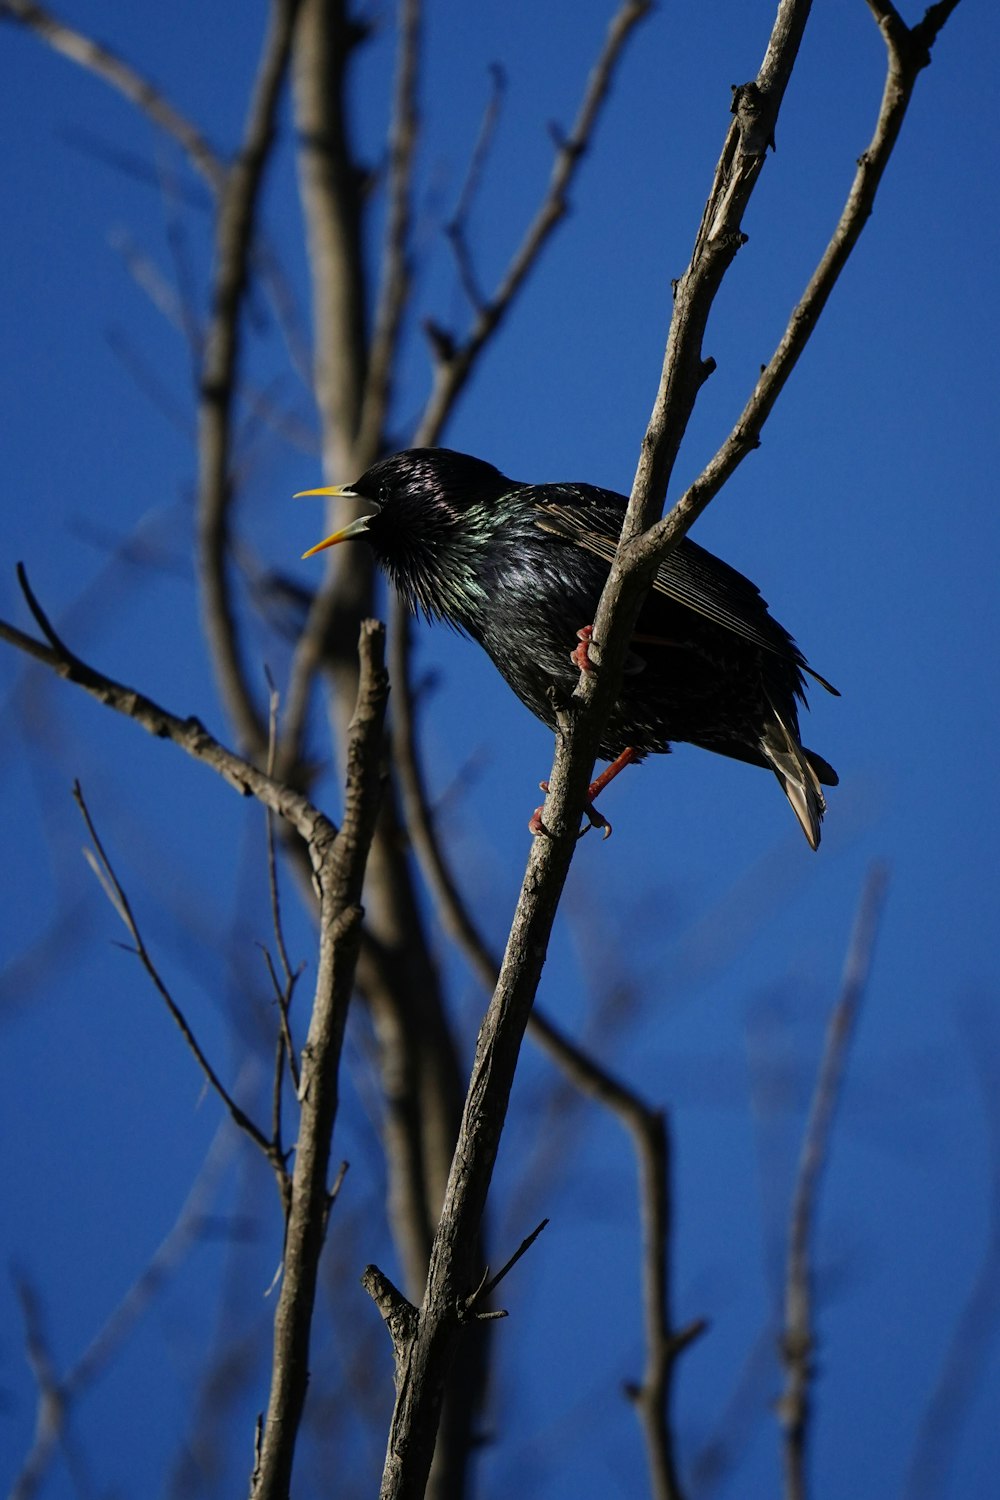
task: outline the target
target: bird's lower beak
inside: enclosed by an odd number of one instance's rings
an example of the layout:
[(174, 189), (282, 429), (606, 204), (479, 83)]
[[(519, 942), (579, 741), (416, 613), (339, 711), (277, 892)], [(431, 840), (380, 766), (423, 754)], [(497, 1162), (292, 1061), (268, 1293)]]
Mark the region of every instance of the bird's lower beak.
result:
[[(325, 549), (362, 534), (368, 530), (370, 516), (364, 516), (356, 519), (343, 528), (332, 534), (302, 554), (304, 560)], [(346, 486), (328, 486), (296, 493), (293, 498), (316, 496), (354, 498), (356, 493)]]

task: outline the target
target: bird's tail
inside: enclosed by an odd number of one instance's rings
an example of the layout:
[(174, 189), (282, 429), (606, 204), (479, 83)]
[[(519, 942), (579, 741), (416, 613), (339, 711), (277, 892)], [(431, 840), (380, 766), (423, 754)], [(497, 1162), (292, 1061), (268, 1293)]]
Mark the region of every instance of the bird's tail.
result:
[(813, 850), (819, 847), (821, 825), (827, 804), (821, 788), (821, 780), (828, 785), (837, 785), (837, 773), (820, 757), (802, 747), (795, 735), (771, 701), (772, 717), (761, 739), (761, 750), (776, 776)]

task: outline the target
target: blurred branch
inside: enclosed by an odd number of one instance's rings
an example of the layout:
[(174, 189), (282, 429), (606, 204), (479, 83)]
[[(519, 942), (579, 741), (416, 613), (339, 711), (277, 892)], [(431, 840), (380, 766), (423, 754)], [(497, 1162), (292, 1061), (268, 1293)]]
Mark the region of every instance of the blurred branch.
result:
[(636, 1408), (644, 1431), (652, 1494), (656, 1500), (680, 1500), (682, 1493), (676, 1467), (669, 1409), (674, 1368), (679, 1355), (708, 1327), (705, 1319), (697, 1319), (680, 1329), (674, 1327), (670, 1301), (672, 1278), (670, 1251), (672, 1237), (671, 1146), (666, 1112), (651, 1107), (635, 1092), (566, 1041), (550, 1022), (535, 1016), (534, 1034), (579, 1090), (612, 1111), (631, 1135), (639, 1169), (639, 1192), (642, 1233), (642, 1290), (646, 1365), (641, 1383), (627, 1385), (626, 1392)]
[(249, 279), (251, 249), (263, 175), (274, 144), (279, 100), (289, 60), (299, 0), (272, 0), (270, 23), (260, 59), (241, 150), (227, 173), (219, 198), (215, 252), (215, 279), (201, 375), (198, 435), (198, 519), (199, 565), (205, 633), (223, 700), (243, 747), (256, 759), (266, 751), (266, 731), (249, 686), (241, 658), (238, 628), (228, 575), (232, 492), (230, 446), (240, 347), (240, 314)]
[(956, 1471), (957, 1448), (963, 1422), (971, 1407), (988, 1388), (985, 1379), (991, 1342), (995, 1340), (1000, 1319), (1000, 1083), (1000, 1036), (997, 1032), (995, 999), (992, 995), (978, 1014), (966, 1006), (960, 1016), (975, 1080), (978, 1086), (986, 1125), (989, 1175), (986, 1236), (982, 1257), (957, 1318), (931, 1392), (917, 1422), (915, 1440), (902, 1491), (903, 1500), (936, 1500), (946, 1493)]
[(443, 853), (431, 810), (416, 740), (416, 718), (412, 683), (409, 668), (411, 624), (409, 612), (394, 598), (390, 624), (389, 653), (390, 679), (393, 685), (393, 703), (390, 724), (393, 763), (398, 775), (405, 825), (423, 876), (443, 927), (464, 954), (469, 965), (488, 993), (494, 991), (499, 967), (498, 959), (483, 939)]
[(332, 1134), (338, 1106), (340, 1055), (361, 935), (363, 879), (382, 789), (382, 732), (388, 685), (384, 667), (384, 629), (376, 622), (367, 620), (361, 631), (359, 690), (349, 736), (344, 819), (338, 838), (317, 874), (320, 901), (319, 950), (315, 995), (306, 1042), (302, 1052), (299, 1097), (301, 1111), (275, 1326), (270, 1397), (251, 1482), (253, 1500), (286, 1500), (289, 1492), (295, 1446), (307, 1388), (312, 1321), (318, 1268), (334, 1193), (327, 1181)]
[(141, 110), (159, 128), (177, 142), (197, 171), (217, 194), (223, 189), (226, 173), (224, 164), (202, 133), (167, 98), (156, 86), (113, 51), (60, 20), (49, 10), (28, 0), (0, 0), (0, 19), (14, 20), (35, 32), (56, 51), (99, 77)]
[(475, 198), (498, 124), (506, 87), (506, 75), (499, 63), (493, 63), (490, 68), (492, 91), (485, 109), (478, 136), (474, 145), (465, 180), (460, 191), (455, 210), (445, 229), (455, 255), (459, 277), (471, 306), (477, 313), (483, 310), (485, 300), (478, 283), (468, 242), (468, 224)]
[(31, 1500), (40, 1490), (73, 1408), (99, 1379), (163, 1285), (204, 1232), (209, 1209), (230, 1156), (234, 1139), (225, 1121), (216, 1132), (209, 1150), (187, 1197), (172, 1226), (142, 1272), (74, 1364), (61, 1379), (57, 1376), (42, 1335), (36, 1294), (23, 1279), (18, 1279), (18, 1291), (24, 1312), (29, 1356), (39, 1390), (34, 1442), (10, 1488), (10, 1500)]
[(438, 442), (443, 428), (482, 351), (502, 321), (553, 232), (568, 210), (568, 196), (582, 159), (590, 145), (602, 107), (608, 95), (615, 70), (630, 34), (652, 9), (652, 0), (624, 0), (611, 22), (601, 52), (589, 76), (581, 106), (568, 136), (559, 138), (548, 188), (541, 204), (491, 298), (479, 307), (469, 335), (459, 342), (432, 327), (432, 342), (437, 358), (432, 390), (414, 436), (414, 446), (430, 446)]
[(309, 270), (312, 284), (315, 355), (314, 386), (324, 444), (324, 469), (331, 481), (346, 477), (338, 470), (350, 464), (358, 431), (367, 360), (365, 329), (367, 290), (361, 237), (363, 174), (352, 153), (344, 85), (349, 64), (365, 33), (352, 19), (346, 0), (303, 0), (296, 26), (294, 46), (294, 101), (298, 148), (299, 190), (306, 227)]
[(644, 1433), (650, 1471), (651, 1491), (656, 1500), (680, 1500), (682, 1493), (675, 1461), (675, 1444), (669, 1413), (674, 1369), (680, 1354), (707, 1329), (706, 1319), (698, 1318), (679, 1330), (673, 1323), (670, 1304), (671, 1274), (672, 1197), (671, 1143), (666, 1112), (653, 1109), (626, 1089), (616, 1101), (604, 1099), (630, 1131), (639, 1162), (642, 1235), (642, 1276), (646, 1362), (641, 1384), (627, 1386), (627, 1392), (639, 1414)]
[(412, 215), (411, 202), (415, 152), (419, 127), (417, 96), (423, 0), (400, 0), (399, 11), (395, 95), (389, 135), (389, 162), (386, 221), (378, 297), (368, 352), (368, 365), (360, 419), (359, 446), (364, 454), (377, 452), (385, 430), (391, 398), (392, 373), (398, 349), (402, 319), (409, 296), (412, 277), (410, 236)]
[[(296, 28), (294, 52), (294, 99), (300, 200), (306, 228), (315, 338), (314, 392), (321, 428), (324, 476), (338, 483), (367, 467), (378, 450), (361, 450), (359, 433), (368, 362), (365, 321), (368, 293), (363, 244), (363, 173), (353, 154), (344, 86), (350, 62), (365, 33), (352, 21), (344, 0), (303, 0)], [(285, 715), (278, 765), (286, 773), (301, 762), (310, 703), (317, 672), (326, 668), (344, 705), (352, 703), (357, 688), (353, 654), (344, 645), (354, 639), (353, 623), (373, 608), (372, 564), (364, 550), (345, 560), (334, 549), (295, 649), (285, 696)], [(401, 62), (400, 89), (406, 71)]]
[[(222, 197), (232, 176), (224, 158), (213, 148), (201, 131), (170, 102), (151, 80), (110, 49), (60, 20), (49, 10), (25, 0), (0, 0), (0, 19), (16, 21), (35, 32), (56, 51), (103, 80), (145, 114), (152, 124), (176, 142), (216, 198)], [(263, 235), (258, 235), (249, 252), (263, 281), (293, 366), (307, 385), (307, 360), (292, 298), (278, 257)], [(137, 180), (162, 187), (162, 174), (151, 169), (142, 157), (110, 148), (83, 131), (75, 132), (70, 142)], [(191, 196), (178, 186), (177, 197), (186, 202)]]
[(773, 1379), (775, 1330), (771, 1316), (767, 1317), (747, 1351), (728, 1398), (715, 1415), (713, 1434), (704, 1440), (690, 1457), (687, 1468), (692, 1493), (700, 1500), (708, 1500), (728, 1487), (765, 1413), (765, 1395)]
[(812, 1309), (812, 1245), (820, 1184), (830, 1151), (833, 1122), (850, 1045), (873, 960), (873, 953), (889, 878), (884, 866), (876, 865), (870, 870), (861, 897), (844, 968), (841, 995), (830, 1017), (823, 1054), (802, 1145), (790, 1219), (785, 1297), (785, 1324), (781, 1344), (787, 1382), (778, 1409), (784, 1431), (785, 1500), (804, 1500), (807, 1492), (806, 1457), (815, 1346)]
[(68, 1416), (68, 1402), (58, 1380), (49, 1346), (43, 1330), (41, 1309), (35, 1288), (24, 1278), (15, 1274), (15, 1287), (24, 1322), (26, 1358), (38, 1388), (35, 1434), (32, 1447), (11, 1488), (9, 1500), (31, 1500), (38, 1492), (57, 1446), (66, 1443), (66, 1427)]
[[(149, 78), (109, 48), (59, 19), (52, 11), (26, 0), (0, 0), (0, 20), (16, 21), (34, 32), (57, 52), (98, 77), (134, 105), (181, 148), (196, 173), (204, 179), (215, 198), (223, 194), (230, 174), (227, 163), (193, 122), (188, 119)], [(293, 364), (301, 379), (306, 377), (306, 360), (295, 311), (281, 265), (272, 247), (260, 236), (252, 248), (255, 265), (263, 279)], [(162, 175), (150, 166), (143, 157), (110, 146), (79, 128), (67, 137), (70, 143), (145, 184), (162, 187)], [(179, 184), (175, 193), (180, 202), (203, 204), (204, 199), (196, 199)]]

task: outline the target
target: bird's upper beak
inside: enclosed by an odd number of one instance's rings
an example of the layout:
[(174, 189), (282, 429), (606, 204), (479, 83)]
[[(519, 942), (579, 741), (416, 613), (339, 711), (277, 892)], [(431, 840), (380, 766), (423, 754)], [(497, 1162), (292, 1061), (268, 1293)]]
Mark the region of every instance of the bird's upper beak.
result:
[[(302, 554), (303, 559), (308, 558), (325, 549), (361, 534), (368, 530), (370, 516), (362, 516), (332, 534)], [(296, 493), (293, 498), (316, 496), (326, 496), (346, 498), (357, 498), (356, 492), (347, 486), (327, 486)]]

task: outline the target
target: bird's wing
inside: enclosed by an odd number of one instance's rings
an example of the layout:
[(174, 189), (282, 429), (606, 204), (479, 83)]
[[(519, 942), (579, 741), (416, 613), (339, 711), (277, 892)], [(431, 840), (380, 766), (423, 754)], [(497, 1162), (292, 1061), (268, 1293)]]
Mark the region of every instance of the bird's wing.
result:
[[(660, 565), (651, 589), (765, 650), (792, 659), (832, 694), (840, 695), (822, 676), (810, 668), (785, 630), (771, 617), (757, 587), (736, 570), (685, 537)], [(540, 528), (582, 546), (610, 564), (615, 555), (624, 513), (623, 497), (582, 486), (566, 487), (562, 492), (571, 503), (543, 496), (537, 500)]]

